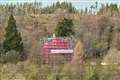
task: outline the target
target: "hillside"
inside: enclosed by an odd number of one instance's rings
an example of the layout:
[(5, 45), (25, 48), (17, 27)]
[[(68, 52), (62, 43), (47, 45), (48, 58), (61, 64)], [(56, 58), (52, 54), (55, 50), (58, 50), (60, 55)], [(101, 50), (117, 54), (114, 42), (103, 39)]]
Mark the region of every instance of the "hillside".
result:
[[(71, 3), (67, 3), (65, 2), (61, 3), (57, 2), (57, 3), (47, 7), (41, 8), (40, 3), (29, 3), (13, 5), (0, 5), (0, 80), (53, 80), (55, 77), (55, 80), (119, 80), (120, 78), (119, 74), (120, 74), (120, 64), (119, 60), (120, 44), (120, 14), (119, 16), (120, 9), (116, 4), (104, 5), (100, 8), (98, 12), (94, 12), (93, 10), (96, 10), (97, 7), (90, 9), (82, 10), (79, 11), (74, 8)], [(67, 31), (64, 31), (65, 27), (67, 27), (68, 32), (69, 31), (73, 31), (74, 33), (73, 35), (67, 36), (73, 40), (73, 51), (72, 58), (71, 62), (59, 64), (43, 64), (42, 61), (42, 56), (41, 56), (44, 43), (44, 39), (48, 39), (53, 37), (53, 35), (55, 32), (57, 27), (61, 27), (57, 29), (63, 33), (67, 33)], [(5, 39), (8, 40), (9, 44), (11, 40), (12, 41), (11, 37), (15, 38), (13, 40), (17, 40), (17, 39), (16, 35), (13, 35), (17, 30), (22, 34), (18, 36), (22, 38), (23, 46), (22, 57), (23, 59), (18, 60), (18, 54), (19, 52), (13, 50), (6, 52), (4, 50), (4, 43)], [(59, 56), (53, 58), (55, 62), (60, 62), (63, 57), (63, 53), (59, 58)], [(5, 35), (7, 31), (12, 34), (6, 39)], [(9, 26), (14, 30), (12, 33), (8, 26), (12, 24), (13, 23), (14, 23), (13, 27)], [(12, 14), (15, 21), (10, 21), (10, 14)], [(64, 38), (66, 36), (60, 36), (60, 37)], [(72, 27), (71, 25), (72, 22), (74, 22), (73, 23)], [(16, 29), (12, 28), (14, 27), (18, 28)], [(69, 21), (68, 22), (66, 21), (65, 20), (65, 19)], [(48, 41), (47, 45), (49, 43), (49, 39)], [(10, 46), (12, 47), (16, 46), (15, 44), (14, 46)], [(70, 20), (71, 22), (70, 24), (69, 22)], [(70, 26), (68, 26), (65, 25), (70, 25)], [(7, 29), (5, 28), (8, 27)], [(69, 28), (71, 26), (71, 28)]]

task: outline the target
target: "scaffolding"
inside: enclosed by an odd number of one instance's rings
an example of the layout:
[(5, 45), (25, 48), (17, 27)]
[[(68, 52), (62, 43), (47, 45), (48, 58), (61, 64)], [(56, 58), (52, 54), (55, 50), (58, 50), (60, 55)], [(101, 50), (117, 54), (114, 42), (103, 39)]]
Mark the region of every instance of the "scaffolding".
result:
[(53, 38), (48, 38), (48, 41), (47, 39), (44, 43), (43, 41), (42, 52), (42, 57), (43, 63), (47, 63), (45, 64), (51, 63), (55, 63), (60, 64), (58, 63), (62, 64), (60, 63), (66, 63), (71, 61), (72, 60), (73, 52), (74, 52), (73, 47), (73, 41), (72, 40), (68, 38), (55, 37)]

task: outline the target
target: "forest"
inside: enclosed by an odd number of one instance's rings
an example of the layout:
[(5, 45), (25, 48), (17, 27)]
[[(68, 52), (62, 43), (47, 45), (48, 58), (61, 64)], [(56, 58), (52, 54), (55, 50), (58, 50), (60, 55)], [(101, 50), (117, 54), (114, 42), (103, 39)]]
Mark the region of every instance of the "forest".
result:
[[(92, 5), (83, 9), (79, 10), (74, 7), (71, 2), (57, 2), (43, 8), (41, 2), (33, 2), (29, 3), (25, 3), (7, 4), (0, 4), (0, 80), (120, 80), (120, 8), (118, 4), (101, 4), (100, 9), (98, 6), (98, 2), (96, 2)], [(68, 37), (72, 38), (74, 45), (74, 52), (72, 57), (72, 61), (65, 64), (61, 64), (62, 61), (64, 61), (62, 57), (59, 57), (54, 60), (55, 64), (42, 64), (41, 48), (44, 40), (53, 36), (54, 33), (58, 37)]]

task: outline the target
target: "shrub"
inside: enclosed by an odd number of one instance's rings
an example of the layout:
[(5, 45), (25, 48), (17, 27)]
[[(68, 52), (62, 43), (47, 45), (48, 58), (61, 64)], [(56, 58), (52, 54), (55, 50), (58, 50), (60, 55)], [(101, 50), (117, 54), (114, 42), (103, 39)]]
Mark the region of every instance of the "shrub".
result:
[(116, 49), (110, 49), (112, 50), (108, 51), (108, 53), (103, 60), (103, 63), (107, 64), (103, 66), (102, 67), (100, 73), (100, 80), (119, 80), (120, 78), (119, 73), (120, 75), (119, 63), (120, 65), (120, 51), (119, 51)]
[(39, 75), (38, 71), (39, 73), (39, 69), (38, 65), (36, 65), (27, 61), (25, 62), (19, 62), (16, 64), (8, 63), (4, 64), (1, 66), (0, 67), (0, 80), (42, 80), (40, 79), (36, 79), (39, 78), (38, 73)]
[(13, 50), (10, 51), (4, 54), (1, 54), (0, 58), (0, 62), (3, 63), (9, 63), (7, 62), (14, 63), (18, 63), (16, 62), (20, 61), (21, 57), (19, 54), (20, 53)]

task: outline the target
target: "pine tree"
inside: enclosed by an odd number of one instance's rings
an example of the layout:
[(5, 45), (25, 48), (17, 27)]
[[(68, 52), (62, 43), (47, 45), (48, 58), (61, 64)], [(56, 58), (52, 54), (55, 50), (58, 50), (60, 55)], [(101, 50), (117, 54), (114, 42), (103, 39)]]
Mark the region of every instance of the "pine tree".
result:
[(60, 37), (64, 37), (73, 35), (74, 34), (73, 27), (73, 23), (71, 19), (67, 19), (65, 17), (62, 21), (57, 24), (57, 29), (56, 27), (55, 32), (56, 36)]
[(56, 8), (60, 8), (61, 6), (60, 2), (58, 2), (60, 1), (56, 2)]
[(11, 14), (8, 21), (8, 25), (5, 30), (6, 31), (5, 36), (4, 34), (5, 39), (3, 43), (3, 48), (4, 46), (5, 52), (7, 52), (13, 50), (14, 50), (20, 53), (23, 51), (23, 45), (21, 36), (17, 29), (16, 22), (12, 14)]

